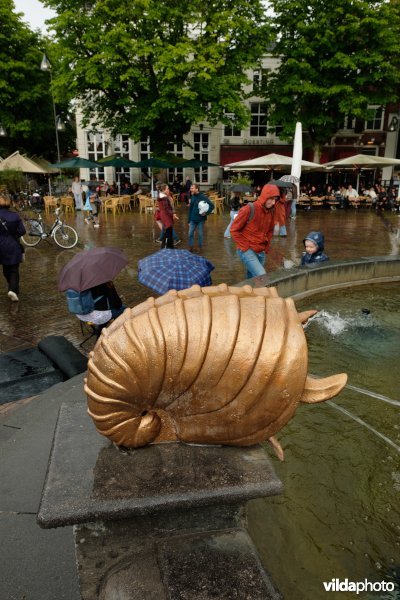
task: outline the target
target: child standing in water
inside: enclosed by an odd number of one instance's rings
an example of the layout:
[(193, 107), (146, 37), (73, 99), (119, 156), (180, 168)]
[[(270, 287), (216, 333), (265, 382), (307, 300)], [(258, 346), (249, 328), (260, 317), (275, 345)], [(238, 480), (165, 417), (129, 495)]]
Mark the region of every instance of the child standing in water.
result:
[(320, 232), (310, 232), (304, 239), (303, 241), (305, 248), (301, 261), (301, 265), (315, 264), (329, 260), (329, 258), (324, 252), (324, 235)]

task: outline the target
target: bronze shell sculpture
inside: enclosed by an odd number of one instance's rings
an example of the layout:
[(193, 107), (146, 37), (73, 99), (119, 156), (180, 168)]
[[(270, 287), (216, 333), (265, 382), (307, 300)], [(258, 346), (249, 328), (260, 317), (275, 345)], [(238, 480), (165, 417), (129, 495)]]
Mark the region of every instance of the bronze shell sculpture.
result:
[(322, 401), (337, 395), (347, 382), (347, 374), (340, 374), (322, 379), (314, 379), (307, 375), (308, 362), (307, 345), (302, 323), (318, 311), (298, 313), (292, 299), (279, 297), (275, 288), (229, 287), (224, 284), (205, 288), (197, 286), (178, 292), (174, 290), (156, 299), (150, 298), (132, 309), (128, 309), (102, 334), (89, 358), (85, 390), (88, 397), (88, 413), (93, 419), (98, 431), (120, 446), (135, 448), (152, 443), (175, 441), (192, 443), (246, 446), (269, 440), (279, 457), (283, 458), (282, 448), (274, 436), (292, 417), (299, 402), (313, 403)]

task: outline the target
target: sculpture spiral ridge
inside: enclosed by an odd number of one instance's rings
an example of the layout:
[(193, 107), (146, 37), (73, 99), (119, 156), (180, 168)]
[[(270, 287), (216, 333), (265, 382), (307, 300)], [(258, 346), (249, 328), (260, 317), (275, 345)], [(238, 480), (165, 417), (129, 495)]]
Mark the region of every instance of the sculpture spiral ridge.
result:
[(179, 292), (173, 291), (156, 300), (152, 298), (132, 309), (128, 309), (103, 333), (90, 357), (85, 388), (88, 398), (88, 410), (98, 430), (119, 445), (137, 447), (154, 442), (177, 440), (188, 442), (239, 445), (251, 445), (271, 437), (289, 421), (304, 393), (307, 376), (307, 346), (301, 320), (292, 299), (279, 298), (274, 288), (233, 288), (222, 285), (203, 289), (198, 286)]

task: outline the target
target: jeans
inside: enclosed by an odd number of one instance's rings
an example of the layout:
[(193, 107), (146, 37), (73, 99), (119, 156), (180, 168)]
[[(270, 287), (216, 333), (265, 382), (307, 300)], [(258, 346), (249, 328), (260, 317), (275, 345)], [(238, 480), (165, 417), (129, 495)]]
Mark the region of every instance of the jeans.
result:
[(74, 195), (75, 205), (76, 209), (81, 209), (83, 208), (82, 197), (81, 193), (74, 193)]
[(249, 278), (266, 274), (265, 270), (264, 265), (266, 261), (266, 256), (265, 252), (256, 253), (256, 252), (250, 249), (246, 251), (242, 251), (238, 248), (237, 253), (240, 259), (243, 263), (246, 268), (247, 272), (247, 278)]
[(292, 219), (296, 218), (296, 210), (297, 212), (296, 200), (293, 200), (291, 204), (291, 208), (290, 215)]
[[(159, 238), (157, 238), (161, 241), (162, 241), (164, 232), (164, 227), (162, 227)], [(173, 240), (177, 241), (179, 238), (174, 229), (173, 230)]]
[(204, 221), (196, 222), (191, 221), (189, 224), (189, 247), (192, 248), (194, 244), (194, 233), (197, 228), (198, 234), (198, 247), (202, 249), (203, 243), (203, 233)]
[(174, 248), (173, 239), (173, 228), (172, 226), (165, 229), (164, 230), (162, 237), (162, 242), (161, 247), (162, 249), (166, 247), (172, 249)]
[(230, 222), (227, 227), (224, 233), (224, 237), (226, 238), (231, 237), (230, 234), (230, 229), (233, 222), (238, 213), (238, 211), (231, 210), (230, 213), (230, 218), (231, 218)]

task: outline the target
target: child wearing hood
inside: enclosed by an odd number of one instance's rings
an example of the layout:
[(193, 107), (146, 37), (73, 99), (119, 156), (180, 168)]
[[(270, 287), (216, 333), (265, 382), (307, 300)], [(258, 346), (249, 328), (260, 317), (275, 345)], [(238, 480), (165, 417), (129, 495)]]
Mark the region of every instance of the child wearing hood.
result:
[(324, 252), (324, 235), (320, 232), (310, 232), (304, 239), (303, 241), (305, 248), (301, 261), (301, 265), (316, 264), (329, 260), (329, 258)]

